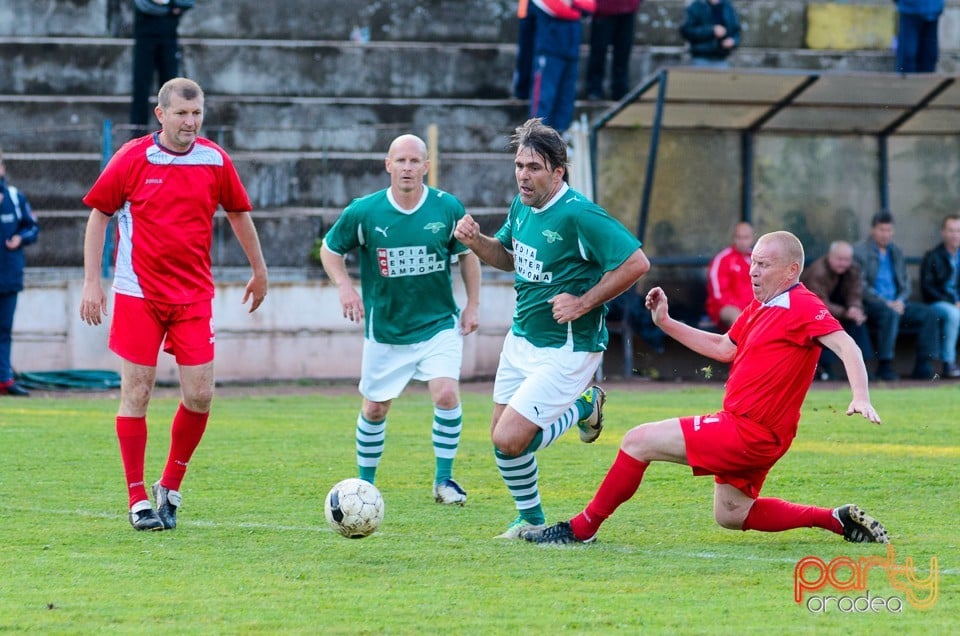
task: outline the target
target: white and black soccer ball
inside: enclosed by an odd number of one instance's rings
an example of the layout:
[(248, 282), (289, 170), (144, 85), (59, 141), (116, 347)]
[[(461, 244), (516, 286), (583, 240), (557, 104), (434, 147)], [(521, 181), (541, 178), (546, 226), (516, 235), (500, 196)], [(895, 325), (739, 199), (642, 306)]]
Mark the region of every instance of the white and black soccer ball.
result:
[(349, 478), (336, 483), (325, 498), (325, 516), (331, 528), (343, 536), (350, 538), (362, 538), (370, 535), (381, 525), (384, 512), (384, 503), (381, 493), (373, 484), (358, 478)]

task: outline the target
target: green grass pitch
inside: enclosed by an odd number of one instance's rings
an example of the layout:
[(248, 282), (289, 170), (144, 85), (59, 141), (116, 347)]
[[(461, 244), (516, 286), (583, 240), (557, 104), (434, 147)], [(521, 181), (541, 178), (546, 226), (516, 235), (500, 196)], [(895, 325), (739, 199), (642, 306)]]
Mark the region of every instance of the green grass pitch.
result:
[[(454, 474), (470, 494), (466, 507), (443, 507), (433, 503), (429, 397), (413, 389), (393, 403), (377, 484), (387, 504), (383, 526), (370, 538), (349, 541), (331, 532), (323, 517), (323, 497), (334, 482), (354, 475), (354, 425), (360, 400), (350, 386), (337, 396), (326, 389), (302, 395), (217, 396), (208, 430), (184, 481), (180, 526), (175, 532), (137, 533), (129, 527), (114, 425), (116, 396), (0, 399), (0, 633), (123, 633), (150, 631), (183, 634), (237, 633), (424, 634), (668, 633), (672, 634), (867, 633), (956, 633), (960, 621), (960, 454), (959, 385), (941, 384), (925, 388), (874, 389), (872, 398), (885, 422), (880, 428), (844, 414), (849, 391), (817, 388), (808, 395), (797, 441), (768, 477), (763, 494), (827, 507), (855, 501), (888, 526), (900, 567), (910, 559), (918, 577), (931, 579), (931, 559), (937, 559), (935, 603), (918, 609), (875, 566), (866, 576), (870, 597), (905, 599), (899, 612), (850, 609), (862, 592), (823, 588), (818, 596), (847, 597), (818, 612), (794, 600), (794, 571), (799, 559), (813, 555), (826, 563), (887, 555), (884, 545), (847, 543), (824, 530), (808, 529), (772, 534), (723, 530), (712, 522), (712, 479), (691, 477), (686, 467), (663, 464), (651, 466), (639, 491), (602, 529), (596, 545), (547, 548), (493, 539), (516, 514), (495, 466), (489, 437), (489, 387), (464, 389), (465, 426)], [(608, 391), (605, 432), (594, 445), (582, 445), (573, 433), (539, 454), (542, 498), (549, 523), (571, 517), (589, 500), (613, 459), (623, 432), (641, 422), (717, 410), (722, 395), (718, 386), (641, 388), (621, 385)], [(175, 399), (162, 397), (150, 405), (147, 481), (158, 478), (164, 460)]]

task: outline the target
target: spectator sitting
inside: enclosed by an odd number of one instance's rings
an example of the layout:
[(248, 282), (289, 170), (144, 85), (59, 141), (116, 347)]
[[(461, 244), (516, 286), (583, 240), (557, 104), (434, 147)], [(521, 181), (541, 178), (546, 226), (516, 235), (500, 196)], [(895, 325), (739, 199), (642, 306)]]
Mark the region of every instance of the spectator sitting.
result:
[(956, 361), (958, 334), (960, 330), (960, 215), (955, 214), (945, 217), (941, 225), (942, 243), (926, 253), (922, 261), (920, 271), (920, 279), (922, 298), (938, 316), (940, 321), (942, 376), (949, 378), (959, 378), (960, 374)]
[(680, 33), (689, 44), (692, 65), (725, 68), (729, 66), (727, 59), (734, 49), (740, 44), (741, 28), (737, 13), (729, 0), (694, 0), (687, 6), (684, 22), (680, 29)]
[(854, 249), (854, 257), (862, 268), (864, 304), (868, 319), (875, 327), (878, 364), (876, 371), (877, 378), (889, 381), (900, 379), (893, 368), (894, 348), (901, 326), (917, 330), (916, 359), (912, 377), (916, 379), (933, 379), (931, 361), (937, 354), (939, 347), (939, 335), (937, 314), (925, 304), (910, 301), (911, 284), (902, 250), (892, 242), (894, 234), (894, 221), (890, 212), (880, 211), (872, 217), (870, 236), (857, 244)]
[[(827, 254), (811, 263), (800, 275), (800, 281), (823, 301), (832, 315), (839, 320), (844, 329), (854, 340), (860, 348), (866, 361), (873, 358), (873, 351), (866, 324), (867, 320), (863, 305), (863, 296), (861, 272), (859, 265), (853, 260), (853, 246), (845, 241), (834, 241), (830, 246)], [(838, 360), (837, 356), (827, 348), (823, 348), (820, 356), (818, 376), (822, 380), (831, 380), (837, 377), (834, 373), (833, 364)]]
[(749, 223), (741, 222), (734, 227), (732, 244), (715, 255), (708, 266), (707, 277), (707, 296), (705, 309), (708, 316), (716, 325), (724, 330), (730, 327), (743, 310), (755, 298), (749, 273), (752, 248), (755, 238), (754, 230)]

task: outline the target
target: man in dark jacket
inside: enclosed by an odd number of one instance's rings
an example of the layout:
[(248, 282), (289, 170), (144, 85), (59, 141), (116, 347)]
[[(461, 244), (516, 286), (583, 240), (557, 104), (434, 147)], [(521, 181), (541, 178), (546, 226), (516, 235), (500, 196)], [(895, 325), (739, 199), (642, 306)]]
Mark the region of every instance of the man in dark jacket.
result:
[[(853, 260), (853, 246), (845, 241), (834, 241), (830, 246), (827, 254), (811, 263), (800, 275), (800, 281), (823, 301), (832, 315), (839, 320), (844, 329), (854, 340), (861, 349), (864, 359), (869, 361), (874, 355), (867, 328), (867, 318), (863, 305), (863, 292), (860, 266)], [(831, 380), (835, 378), (832, 366), (837, 359), (836, 354), (824, 347), (820, 357), (818, 376), (821, 380)]]
[(911, 284), (902, 250), (892, 242), (894, 234), (894, 221), (890, 212), (882, 211), (872, 217), (870, 236), (857, 244), (854, 249), (854, 257), (862, 269), (864, 304), (868, 319), (875, 327), (878, 364), (876, 375), (878, 379), (890, 381), (900, 379), (893, 368), (895, 343), (902, 326), (916, 330), (917, 334), (915, 367), (912, 374), (914, 379), (933, 379), (931, 360), (939, 354), (939, 332), (937, 315), (927, 305), (909, 300), (911, 293)]
[(134, 34), (132, 89), (130, 124), (135, 127), (134, 136), (146, 135), (148, 123), (151, 119), (153, 111), (149, 103), (149, 97), (156, 92), (153, 84), (156, 71), (157, 87), (178, 76), (180, 55), (177, 30), (182, 13), (194, 5), (194, 0), (134, 0)]
[(22, 247), (36, 241), (39, 230), (26, 197), (15, 188), (6, 183), (6, 171), (1, 149), (0, 151), (0, 240), (2, 244), (0, 248), (0, 395), (25, 396), (30, 395), (24, 388), (15, 383), (11, 365), (12, 328), (18, 293), (23, 289), (23, 273), (25, 260)]
[(960, 328), (960, 215), (955, 214), (946, 216), (941, 225), (942, 243), (926, 253), (921, 263), (920, 278), (922, 300), (928, 304), (939, 317), (941, 330), (941, 359), (943, 363), (942, 376), (949, 378), (960, 378), (960, 370), (956, 363), (958, 332)]
[(741, 27), (737, 13), (729, 0), (693, 0), (686, 9), (685, 20), (680, 30), (682, 37), (689, 42), (693, 66), (707, 66), (723, 68), (728, 66), (727, 59), (731, 52), (740, 45)]

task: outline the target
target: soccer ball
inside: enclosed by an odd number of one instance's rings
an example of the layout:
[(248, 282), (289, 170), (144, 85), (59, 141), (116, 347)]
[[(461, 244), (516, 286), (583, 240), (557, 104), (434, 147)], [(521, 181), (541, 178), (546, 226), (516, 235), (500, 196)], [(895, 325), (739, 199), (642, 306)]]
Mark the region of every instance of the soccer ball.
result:
[(330, 490), (325, 500), (325, 516), (331, 528), (343, 536), (350, 538), (362, 538), (370, 535), (377, 529), (382, 521), (384, 512), (384, 502), (380, 492), (372, 483), (356, 478), (348, 478), (339, 482)]

